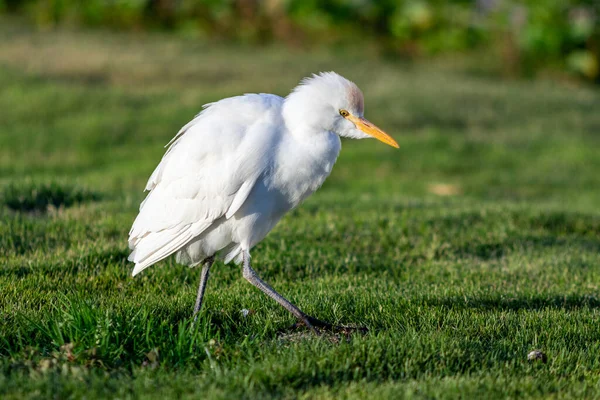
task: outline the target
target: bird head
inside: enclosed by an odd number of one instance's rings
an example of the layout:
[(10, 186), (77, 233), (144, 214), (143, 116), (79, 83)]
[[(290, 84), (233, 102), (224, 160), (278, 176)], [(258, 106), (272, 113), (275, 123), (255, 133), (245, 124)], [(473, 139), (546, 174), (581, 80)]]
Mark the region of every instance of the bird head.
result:
[(288, 126), (300, 127), (317, 132), (332, 132), (342, 137), (358, 139), (375, 138), (391, 146), (398, 148), (399, 146), (393, 138), (368, 120), (364, 118), (364, 97), (357, 85), (334, 72), (327, 72), (314, 75), (303, 80), (286, 98), (283, 111), (286, 122), (290, 122)]

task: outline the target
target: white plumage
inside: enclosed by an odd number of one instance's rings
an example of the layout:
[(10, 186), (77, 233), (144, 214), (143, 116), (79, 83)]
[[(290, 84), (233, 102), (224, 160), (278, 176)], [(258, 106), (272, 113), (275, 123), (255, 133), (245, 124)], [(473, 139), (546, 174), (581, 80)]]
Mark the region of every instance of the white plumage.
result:
[(355, 84), (334, 73), (323, 73), (306, 79), (285, 98), (269, 94), (249, 94), (225, 99), (209, 104), (173, 138), (163, 158), (152, 174), (145, 189), (150, 192), (143, 202), (129, 234), (130, 260), (135, 263), (133, 275), (176, 252), (178, 262), (194, 266), (215, 255), (222, 257), (227, 262), (241, 262), (244, 254), (264, 238), (282, 216), (319, 188), (330, 173), (341, 147), (339, 136), (355, 138), (375, 137), (397, 148), (393, 139), (363, 118), (363, 95)]
[[(179, 258), (189, 264), (196, 264), (209, 256), (233, 243), (235, 214), (241, 207), (254, 187), (258, 177), (266, 171), (271, 162), (272, 148), (278, 141), (275, 127), (260, 120), (273, 120), (281, 106), (281, 97), (266, 95), (248, 95), (221, 100), (210, 105), (178, 133), (162, 160), (150, 178), (146, 187), (150, 192), (140, 207), (140, 213), (134, 223), (130, 233), (129, 245), (134, 250), (129, 258), (136, 263), (134, 274), (188, 245), (179, 254)], [(241, 240), (236, 242), (237, 253), (232, 255), (231, 259), (238, 254)]]

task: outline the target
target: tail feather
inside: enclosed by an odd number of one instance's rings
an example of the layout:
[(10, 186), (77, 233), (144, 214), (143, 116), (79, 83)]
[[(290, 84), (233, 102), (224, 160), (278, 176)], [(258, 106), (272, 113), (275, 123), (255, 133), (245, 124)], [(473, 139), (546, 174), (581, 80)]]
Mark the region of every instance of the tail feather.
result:
[(187, 226), (149, 233), (138, 241), (128, 259), (136, 263), (135, 267), (132, 273), (133, 277), (146, 268), (176, 252), (190, 242), (193, 238), (189, 224)]

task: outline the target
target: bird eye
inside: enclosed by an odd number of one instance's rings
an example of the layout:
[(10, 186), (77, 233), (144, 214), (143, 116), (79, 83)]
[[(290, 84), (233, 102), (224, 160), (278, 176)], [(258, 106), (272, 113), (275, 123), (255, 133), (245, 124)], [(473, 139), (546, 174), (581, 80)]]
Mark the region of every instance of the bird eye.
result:
[(344, 117), (347, 117), (349, 114), (350, 113), (346, 110), (343, 109), (339, 110), (340, 115)]

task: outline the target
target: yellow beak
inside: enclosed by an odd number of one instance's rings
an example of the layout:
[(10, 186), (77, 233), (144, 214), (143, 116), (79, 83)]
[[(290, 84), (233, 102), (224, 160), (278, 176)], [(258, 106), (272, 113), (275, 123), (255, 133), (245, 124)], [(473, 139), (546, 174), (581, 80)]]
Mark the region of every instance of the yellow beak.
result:
[(351, 114), (345, 117), (356, 125), (358, 129), (367, 134), (372, 136), (380, 141), (389, 145), (396, 148), (399, 148), (399, 146), (395, 140), (389, 135), (366, 119), (362, 117), (357, 117)]

